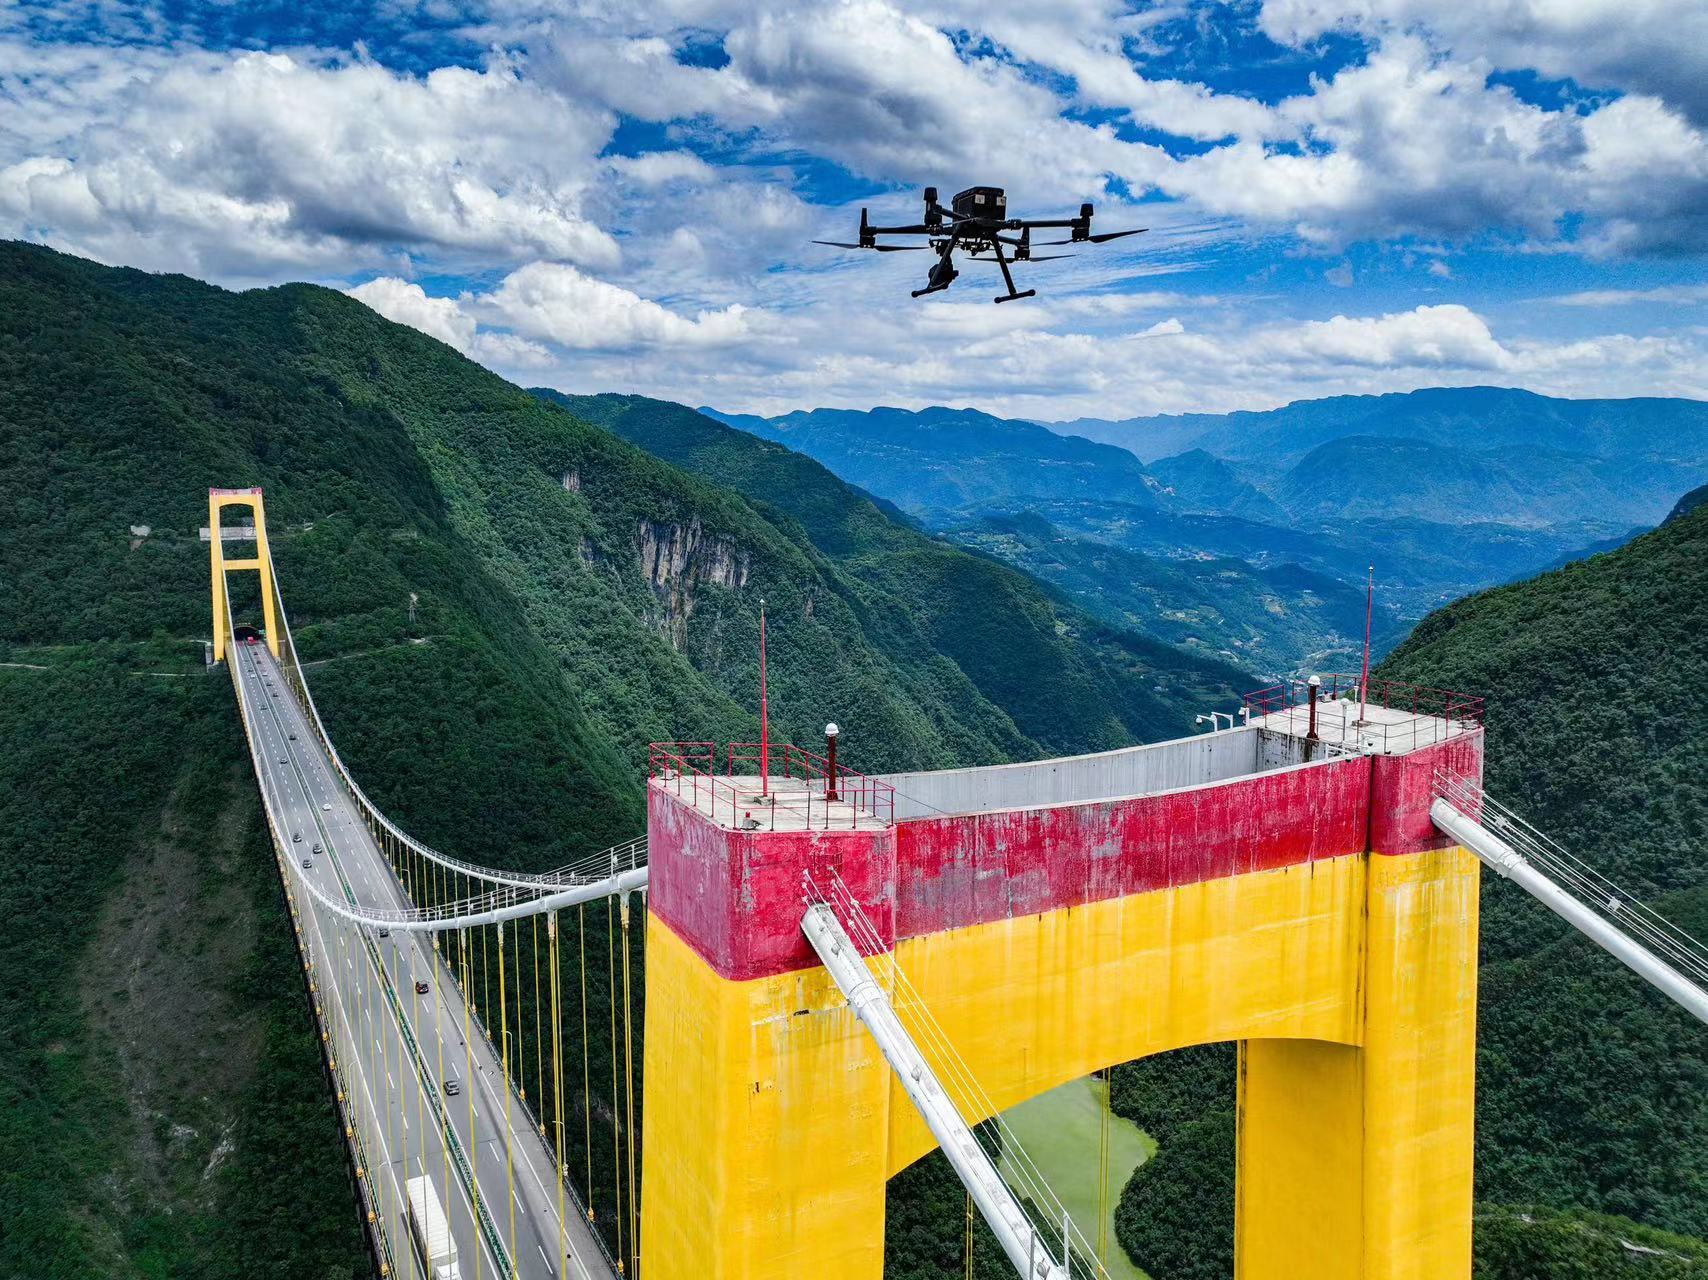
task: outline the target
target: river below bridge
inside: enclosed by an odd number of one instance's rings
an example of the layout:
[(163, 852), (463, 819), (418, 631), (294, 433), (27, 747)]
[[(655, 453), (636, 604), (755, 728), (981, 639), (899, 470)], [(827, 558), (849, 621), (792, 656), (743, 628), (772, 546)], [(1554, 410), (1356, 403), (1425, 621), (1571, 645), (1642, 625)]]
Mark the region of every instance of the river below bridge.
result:
[[(1095, 1247), (1099, 1239), (1097, 1167), (1102, 1119), (1107, 1109), (1107, 1084), (1099, 1078), (1074, 1080), (1005, 1112), (1005, 1120), (1066, 1209), (1085, 1239)], [(1109, 1114), (1107, 1215), (1103, 1227), (1107, 1243), (1106, 1266), (1111, 1280), (1146, 1280), (1145, 1273), (1132, 1263), (1114, 1237), (1113, 1218), (1121, 1192), (1135, 1169), (1155, 1153), (1156, 1143), (1148, 1134), (1121, 1116)], [(1004, 1178), (1014, 1184), (1006, 1157), (1002, 1162)]]

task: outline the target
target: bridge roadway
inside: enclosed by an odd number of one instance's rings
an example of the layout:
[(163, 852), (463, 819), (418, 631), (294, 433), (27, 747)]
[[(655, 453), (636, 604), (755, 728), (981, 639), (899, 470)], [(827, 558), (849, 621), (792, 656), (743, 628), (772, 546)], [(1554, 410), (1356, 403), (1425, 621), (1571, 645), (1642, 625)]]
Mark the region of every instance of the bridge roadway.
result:
[[(403, 1219), (406, 1178), (428, 1173), (448, 1217), (464, 1278), (504, 1275), (485, 1235), (477, 1229), (473, 1201), (454, 1157), (448, 1159), (428, 1088), (436, 1090), (461, 1150), (469, 1157), (484, 1208), (507, 1250), (514, 1209), (514, 1265), (518, 1277), (615, 1280), (575, 1196), (565, 1195), (564, 1231), (569, 1267), (555, 1263), (560, 1232), (552, 1156), (517, 1096), (511, 1098), (513, 1180), (506, 1175), (503, 1067), (471, 1018), (468, 1046), (464, 1042), (465, 1004), (449, 970), (424, 933), (363, 931), (386, 967), (386, 978), (408, 1020), (430, 1082), (422, 1084), (373, 966), (353, 927), (299, 892), (296, 899), (306, 942), (314, 961), (327, 1028), (347, 1076), (369, 1161), (376, 1207), (385, 1214), (396, 1277), (425, 1275)], [(292, 867), (334, 898), (349, 892), (362, 906), (404, 909), (410, 905), (381, 851), (333, 774), (315, 735), (265, 645), (241, 643), (232, 646), (249, 721), (256, 728), (264, 797), (286, 839)], [(457, 1096), (444, 1095), (441, 1080), (457, 1080), (464, 1086)], [(428, 981), (428, 995), (416, 995), (413, 980)], [(327, 852), (311, 854), (317, 841)]]

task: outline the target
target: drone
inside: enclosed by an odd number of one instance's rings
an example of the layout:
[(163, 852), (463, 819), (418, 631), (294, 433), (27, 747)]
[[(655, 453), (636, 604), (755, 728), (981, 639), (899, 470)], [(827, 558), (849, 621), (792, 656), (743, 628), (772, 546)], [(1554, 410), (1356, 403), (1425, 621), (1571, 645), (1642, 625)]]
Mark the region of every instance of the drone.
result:
[[(871, 226), (866, 208), (861, 210), (858, 242), (812, 241), (835, 247), (886, 252), (931, 250), (937, 254), (925, 287), (911, 292), (914, 298), (947, 289), (959, 274), (952, 261), (956, 249), (962, 250), (969, 261), (994, 262), (1000, 267), (1007, 293), (992, 300), (999, 303), (1036, 296), (1036, 289), (1016, 290), (1010, 263), (1047, 261), (1075, 254), (1033, 255), (1030, 236), (1033, 229), (1068, 229), (1070, 238), (1037, 242), (1045, 246), (1079, 243), (1100, 244), (1144, 231), (1148, 228), (1091, 234), (1092, 203), (1082, 203), (1078, 218), (1024, 219), (1008, 217), (1004, 189), (977, 185), (955, 195), (947, 208), (938, 203), (938, 188), (928, 186), (924, 192), (924, 217), (921, 223), (896, 226)], [(928, 244), (879, 244), (880, 235), (925, 235)]]

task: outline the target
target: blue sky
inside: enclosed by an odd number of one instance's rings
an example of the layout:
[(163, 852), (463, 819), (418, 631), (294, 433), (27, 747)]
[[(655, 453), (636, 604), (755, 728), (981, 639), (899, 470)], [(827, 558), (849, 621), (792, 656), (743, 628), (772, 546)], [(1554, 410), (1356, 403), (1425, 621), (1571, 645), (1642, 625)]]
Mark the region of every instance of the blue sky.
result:
[[(1267, 406), (1302, 397), (1473, 382), (1519, 385), (1562, 395), (1708, 394), (1708, 7), (1641, 0), (1243, 0), (1237, 3), (676, 0), (650, 5), (425, 2), (256, 4), (0, 1), (0, 231), (115, 263), (185, 272), (238, 288), (305, 278), (338, 287), (522, 383), (649, 393), (736, 410), (951, 402), (1046, 419)], [(1149, 233), (1027, 271), (1039, 298), (994, 308), (991, 268), (969, 264), (948, 294), (911, 301), (924, 270), (916, 256), (847, 254), (810, 241), (849, 238), (863, 204), (878, 218), (914, 218), (924, 184), (949, 192), (977, 181), (1006, 185), (1014, 212), (1064, 212), (1093, 199), (1100, 227), (1149, 226)]]

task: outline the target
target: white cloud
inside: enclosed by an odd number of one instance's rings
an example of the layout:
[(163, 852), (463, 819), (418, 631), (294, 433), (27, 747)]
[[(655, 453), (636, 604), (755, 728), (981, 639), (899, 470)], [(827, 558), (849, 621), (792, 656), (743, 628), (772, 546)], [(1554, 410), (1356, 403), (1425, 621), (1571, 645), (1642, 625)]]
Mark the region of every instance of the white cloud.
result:
[(345, 291), (389, 320), (415, 328), (482, 363), (501, 368), (550, 368), (555, 358), (542, 346), (511, 334), (480, 330), (477, 322), (455, 299), (429, 296), (420, 285), (392, 277), (379, 277)]
[(1295, 130), (1296, 146), (1283, 149), (1246, 139), (1180, 161), (1163, 186), (1213, 211), (1264, 223), (1291, 223), (1304, 239), (1331, 247), (1351, 240), (1427, 236), (1463, 242), (1506, 231), (1553, 243), (1571, 214), (1588, 214), (1594, 223), (1585, 246), (1603, 253), (1708, 247), (1708, 136), (1654, 98), (1626, 97), (1589, 111), (1547, 110), (1522, 101), (1510, 89), (1490, 82), (1488, 64), (1442, 59), (1420, 36), (1390, 36), (1365, 59), (1277, 106), (1277, 115)]
[(1708, 6), (1674, 0), (1505, 0), (1501, 3), (1468, 3), (1464, 0), (1264, 0), (1260, 19), (1265, 30), (1283, 42), (1303, 44), (1330, 30), (1349, 30), (1377, 36), (1421, 27), (1462, 57), (1481, 57), (1500, 67), (1534, 69), (1549, 77), (1574, 79), (1591, 90), (1612, 88), (1662, 98), (1701, 124), (1708, 124)]
[(1349, 318), (1339, 314), (1326, 321), (1312, 321), (1272, 335), (1276, 353), (1325, 361), (1384, 368), (1449, 367), (1467, 369), (1501, 370), (1512, 366), (1512, 357), (1494, 338), (1483, 318), (1460, 304), (1442, 304), (1374, 318)]
[(222, 275), (265, 274), (294, 269), (327, 271), (391, 259), (400, 249), (501, 261), (550, 256), (609, 268), (619, 257), (615, 240), (582, 215), (583, 194), (611, 124), (604, 114), (541, 91), (504, 63), (483, 72), (448, 66), (416, 79), (366, 62), (322, 66), (283, 55), (244, 52), (226, 60), (187, 59), (127, 82), (114, 99), (112, 115), (60, 140), (57, 150), (24, 158), (0, 172), (0, 233), (34, 234), (108, 258)]
[(701, 310), (694, 318), (685, 317), (628, 290), (585, 275), (571, 266), (540, 262), (525, 266), (507, 276), (496, 290), (478, 298), (476, 311), (525, 335), (545, 339), (562, 347), (577, 350), (628, 350), (638, 347), (701, 347), (729, 345), (749, 337), (752, 312), (738, 303), (716, 311)]
[(1582, 291), (1547, 299), (1557, 305), (1583, 307), (1619, 306), (1640, 303), (1662, 303), (1686, 305), (1708, 302), (1708, 284), (1663, 286), (1641, 290), (1625, 289), (1607, 289)]

